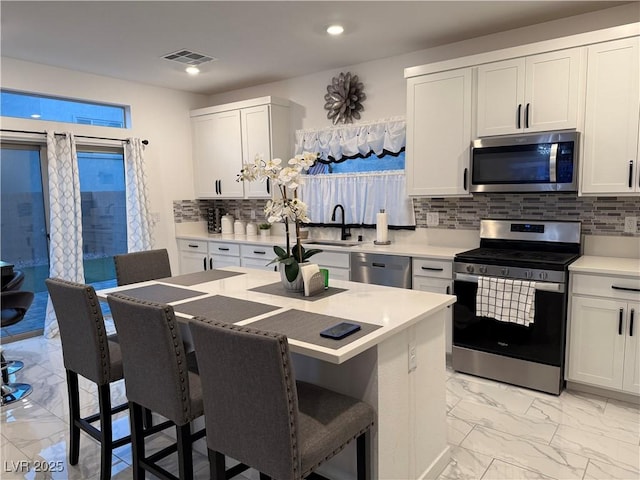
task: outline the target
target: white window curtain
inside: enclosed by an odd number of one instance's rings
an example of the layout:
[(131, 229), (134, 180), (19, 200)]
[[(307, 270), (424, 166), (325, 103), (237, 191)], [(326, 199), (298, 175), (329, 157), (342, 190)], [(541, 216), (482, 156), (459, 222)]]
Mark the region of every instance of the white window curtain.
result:
[(345, 224), (368, 225), (376, 225), (376, 213), (383, 209), (388, 213), (389, 225), (397, 227), (415, 227), (415, 215), (412, 202), (406, 193), (405, 171), (390, 171), (377, 173), (353, 174), (309, 175), (304, 177), (304, 184), (299, 187), (300, 197), (308, 206), (308, 215), (312, 223), (335, 223), (331, 219), (332, 212), (335, 205), (340, 204), (345, 208)]
[(296, 130), (295, 154), (301, 154), (305, 152), (319, 152), (322, 159), (327, 160), (331, 157), (336, 160), (346, 157), (350, 157), (360, 154), (365, 156), (372, 152), (377, 155), (381, 155), (384, 150), (395, 154), (405, 147), (406, 131), (406, 122), (403, 117), (393, 117), (395, 118), (381, 120), (374, 122), (319, 129)]
[[(50, 276), (84, 284), (82, 228), (81, 200), (78, 165), (75, 140), (71, 133), (58, 134), (50, 131), (47, 134), (47, 146), (49, 189), (50, 217)], [(58, 323), (49, 297), (46, 312), (44, 333), (45, 337), (50, 338), (58, 335)]]
[(151, 249), (153, 244), (152, 233), (153, 224), (149, 209), (149, 200), (144, 159), (144, 147), (141, 140), (137, 138), (130, 138), (125, 145), (124, 151), (126, 195), (127, 237), (128, 252), (142, 251)]
[[(309, 217), (312, 223), (321, 224), (332, 223), (331, 216), (334, 205), (341, 204), (345, 210), (345, 223), (356, 225), (376, 225), (376, 213), (383, 209), (387, 212), (389, 225), (397, 227), (415, 227), (415, 215), (412, 201), (406, 194), (405, 172), (401, 170), (355, 174), (308, 175), (304, 177), (304, 183), (299, 189), (301, 199), (307, 204)], [(372, 152), (378, 156), (386, 152), (397, 154), (405, 147), (406, 135), (406, 123), (402, 116), (368, 123), (311, 130), (296, 130), (295, 154), (310, 152), (319, 152), (322, 159), (327, 160), (331, 157), (335, 160), (358, 155), (367, 156)]]

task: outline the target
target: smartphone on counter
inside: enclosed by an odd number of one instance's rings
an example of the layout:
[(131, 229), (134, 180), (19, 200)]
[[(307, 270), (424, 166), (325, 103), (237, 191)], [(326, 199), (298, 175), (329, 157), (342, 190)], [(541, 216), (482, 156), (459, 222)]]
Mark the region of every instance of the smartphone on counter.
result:
[(343, 322), (328, 328), (320, 332), (320, 335), (323, 337), (329, 338), (337, 340), (344, 338), (349, 335), (358, 331), (362, 328), (360, 325), (348, 322)]

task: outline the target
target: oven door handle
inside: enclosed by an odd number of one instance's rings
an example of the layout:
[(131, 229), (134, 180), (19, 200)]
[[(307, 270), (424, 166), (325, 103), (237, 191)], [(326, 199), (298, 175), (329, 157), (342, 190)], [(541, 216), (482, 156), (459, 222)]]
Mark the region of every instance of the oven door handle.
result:
[[(560, 293), (564, 293), (565, 289), (565, 285), (562, 283), (540, 282), (536, 282), (535, 289), (539, 291), (546, 291)], [(480, 277), (476, 275), (465, 274), (459, 273), (455, 273), (454, 280), (465, 282), (478, 283)]]

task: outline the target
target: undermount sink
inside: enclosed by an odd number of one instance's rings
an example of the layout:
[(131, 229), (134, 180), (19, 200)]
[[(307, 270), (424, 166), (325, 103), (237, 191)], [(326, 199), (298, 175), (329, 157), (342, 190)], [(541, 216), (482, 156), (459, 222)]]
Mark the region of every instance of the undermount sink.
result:
[(349, 247), (358, 245), (358, 242), (349, 241), (331, 240), (314, 240), (305, 243), (305, 245), (319, 245), (334, 246)]

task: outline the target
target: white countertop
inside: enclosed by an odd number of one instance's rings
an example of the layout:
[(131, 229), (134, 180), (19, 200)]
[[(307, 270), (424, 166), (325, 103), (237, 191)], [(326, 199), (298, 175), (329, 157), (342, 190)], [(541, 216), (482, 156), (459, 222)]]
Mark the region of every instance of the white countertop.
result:
[(640, 259), (632, 258), (627, 258), (600, 256), (593, 256), (587, 255), (581, 257), (569, 266), (569, 270), (574, 273), (584, 273), (608, 275), (630, 276), (640, 278)]
[[(453, 260), (455, 255), (473, 247), (452, 247), (431, 245), (415, 243), (394, 242), (389, 245), (381, 246), (376, 245), (372, 242), (353, 242), (358, 244), (354, 246), (316, 245), (315, 243), (312, 248), (317, 248), (324, 251), (377, 253), (391, 255), (404, 255), (414, 257), (423, 257), (446, 260)], [(233, 235), (211, 234), (188, 234), (176, 236), (177, 239), (198, 240), (221, 241), (233, 242), (241, 244), (262, 245), (280, 245), (284, 246), (286, 240), (284, 236), (272, 236), (265, 240), (259, 236)], [(303, 240), (304, 244), (316, 239)], [(305, 249), (311, 247), (311, 245), (305, 245)], [(294, 242), (292, 239), (292, 246)]]
[[(379, 325), (383, 327), (338, 349), (333, 349), (291, 339), (289, 341), (292, 351), (314, 358), (338, 364), (342, 363), (388, 338), (444, 309), (455, 302), (455, 296), (352, 282), (333, 280), (332, 286), (347, 289), (344, 292), (313, 301), (249, 291), (250, 289), (279, 281), (280, 277), (278, 273), (238, 267), (227, 267), (221, 270), (241, 272), (246, 274), (181, 288), (192, 289), (207, 292), (207, 295), (220, 295), (278, 306), (280, 309), (242, 321), (237, 323), (244, 325), (293, 308), (309, 312)], [(106, 299), (107, 294), (133, 287), (129, 285), (97, 291), (99, 298)], [(204, 298), (205, 295), (171, 303), (172, 305)], [(135, 287), (161, 283), (156, 281), (138, 283)]]

